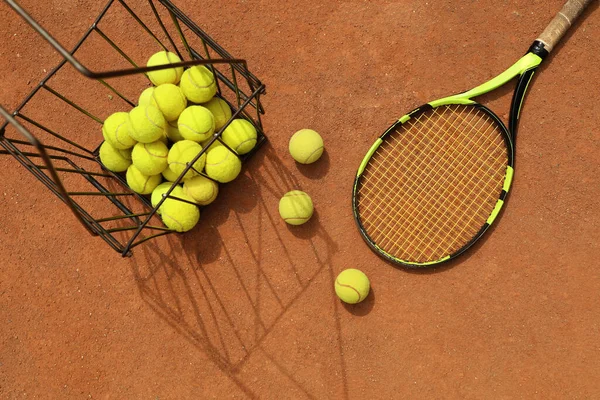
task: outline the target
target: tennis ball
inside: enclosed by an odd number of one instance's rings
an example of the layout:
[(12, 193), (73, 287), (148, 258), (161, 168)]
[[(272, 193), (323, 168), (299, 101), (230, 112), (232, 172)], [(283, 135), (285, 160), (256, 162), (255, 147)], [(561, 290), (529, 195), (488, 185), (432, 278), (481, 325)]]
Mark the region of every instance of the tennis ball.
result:
[(132, 153), (132, 161), (139, 171), (145, 175), (157, 175), (162, 173), (168, 166), (167, 155), (168, 157), (169, 150), (165, 144), (161, 141), (157, 141), (152, 143), (139, 143), (134, 146)]
[(170, 167), (167, 167), (162, 173), (163, 178), (170, 182), (175, 182), (179, 176), (180, 174), (173, 172)]
[(219, 182), (224, 183), (234, 180), (239, 174), (241, 170), (241, 162), (239, 158), (227, 148), (224, 146), (217, 146), (207, 151), (206, 164), (206, 174), (211, 178)]
[(213, 115), (209, 110), (201, 106), (191, 106), (183, 110), (178, 120), (178, 128), (180, 133), (183, 138), (197, 142), (203, 141), (211, 137), (215, 129), (215, 124)]
[(318, 160), (322, 155), (324, 147), (322, 138), (316, 131), (309, 129), (301, 129), (292, 136), (289, 142), (289, 152), (296, 161), (302, 164), (310, 164)]
[(161, 139), (161, 137), (165, 135), (166, 123), (164, 117), (159, 109), (151, 105), (144, 106), (138, 106), (132, 109), (129, 114), (129, 120), (132, 128), (130, 134), (133, 139), (139, 142), (146, 143), (151, 143)]
[(215, 122), (215, 130), (218, 131), (222, 128), (231, 117), (232, 116), (232, 112), (227, 102), (219, 97), (214, 97), (209, 101), (201, 105), (208, 109), (213, 115)]
[[(183, 73), (183, 67), (177, 67), (175, 68), (168, 68), (166, 69), (148, 72), (148, 77), (152, 83), (156, 86), (167, 83), (178, 84)], [(179, 56), (171, 52), (164, 51), (160, 51), (151, 56), (147, 63), (148, 67), (181, 62)]]
[[(202, 150), (201, 144), (188, 140), (183, 140), (174, 144), (170, 150), (168, 156), (168, 165), (172, 172), (179, 175), (183, 172), (189, 162), (190, 163)], [(188, 179), (198, 174), (197, 173), (202, 171), (205, 165), (207, 155), (204, 153), (193, 165), (193, 167), (184, 175), (184, 179)]]
[[(215, 147), (219, 146), (223, 146), (222, 142), (221, 141), (217, 139), (207, 148), (207, 151), (212, 149)], [(201, 143), (202, 147), (205, 148), (209, 145), (208, 144), (212, 139), (212, 137), (209, 137), (209, 138), (202, 142)]]
[(288, 191), (280, 200), (279, 205), (279, 212), (282, 219), (287, 223), (291, 225), (300, 225), (305, 223), (312, 217), (314, 209), (312, 201), (308, 194), (302, 191), (296, 190)]
[(177, 121), (169, 121), (171, 122), (167, 122), (166, 129), (166, 135), (171, 142), (175, 143), (185, 139), (181, 135), (179, 131)]
[(209, 69), (201, 65), (199, 66), (194, 66), (186, 70), (181, 77), (180, 86), (188, 100), (195, 103), (203, 103), (207, 102), (216, 94), (217, 90), (216, 82), (213, 74)]
[[(187, 203), (186, 202), (174, 199), (167, 199), (163, 204), (161, 208), (161, 215), (163, 221), (167, 227), (178, 232), (187, 232), (196, 226), (200, 218), (200, 211), (196, 205)], [(188, 201), (193, 202), (193, 199), (182, 192), (178, 197)]]
[(143, 106), (151, 104), (152, 95), (154, 91), (155, 88), (156, 87), (152, 86), (147, 88), (141, 93), (139, 97), (138, 104), (139, 106)]
[(355, 269), (346, 269), (337, 276), (335, 283), (335, 292), (340, 299), (346, 303), (351, 304), (355, 304), (364, 300), (370, 292), (370, 283), (368, 278), (362, 271)]
[(183, 93), (179, 87), (169, 83), (168, 83), (157, 86), (153, 91), (150, 100), (150, 104), (158, 108), (162, 113), (166, 121), (173, 121), (177, 120), (182, 112), (187, 106), (187, 100)]
[(104, 122), (102, 127), (102, 131), (104, 139), (111, 144), (114, 148), (122, 150), (130, 148), (134, 146), (136, 142), (132, 135), (132, 127), (129, 118), (129, 114), (125, 112), (117, 112), (110, 115)]
[[(170, 189), (173, 184), (172, 182), (164, 182), (157, 186), (153, 191), (151, 197), (151, 201), (152, 207), (156, 207), (156, 206), (162, 198), (165, 193)], [(181, 185), (176, 185), (171, 192), (170, 196), (180, 197), (184, 194), (183, 189)], [(162, 205), (156, 212), (161, 215)], [(169, 200), (174, 200), (172, 199), (166, 199)], [(163, 201), (163, 205), (165, 204)]]
[(218, 184), (214, 181), (201, 175), (185, 180), (183, 187), (184, 192), (193, 199), (198, 204), (204, 206), (213, 202), (216, 198), (218, 194)]
[(113, 147), (109, 142), (105, 141), (101, 146), (99, 152), (100, 159), (103, 165), (109, 170), (115, 172), (122, 172), (126, 171), (128, 167), (132, 164), (131, 155), (131, 149), (120, 150)]
[(132, 190), (137, 193), (142, 194), (150, 194), (161, 182), (162, 178), (160, 174), (154, 175), (149, 176), (142, 173), (136, 166), (132, 164), (127, 170), (126, 177), (127, 183)]
[(248, 121), (244, 119), (234, 119), (224, 130), (221, 137), (225, 143), (239, 154), (245, 154), (251, 151), (257, 143), (257, 132), (255, 127)]

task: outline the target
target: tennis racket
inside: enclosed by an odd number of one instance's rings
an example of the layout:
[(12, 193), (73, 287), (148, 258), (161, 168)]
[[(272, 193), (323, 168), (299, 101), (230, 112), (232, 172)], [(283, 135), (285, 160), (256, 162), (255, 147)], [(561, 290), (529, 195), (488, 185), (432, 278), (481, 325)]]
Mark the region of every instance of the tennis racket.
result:
[[(499, 214), (511, 185), (514, 171), (514, 144), (521, 109), (526, 90), (536, 70), (581, 13), (594, 0), (568, 0), (563, 7), (523, 57), (500, 75), (468, 91), (430, 102), (403, 116), (384, 132), (369, 149), (358, 170), (353, 189), (353, 213), (362, 236), (374, 251), (389, 261), (404, 266), (417, 268), (439, 264), (460, 255), (482, 237)], [(517, 76), (507, 127), (495, 113), (472, 99), (501, 87)]]

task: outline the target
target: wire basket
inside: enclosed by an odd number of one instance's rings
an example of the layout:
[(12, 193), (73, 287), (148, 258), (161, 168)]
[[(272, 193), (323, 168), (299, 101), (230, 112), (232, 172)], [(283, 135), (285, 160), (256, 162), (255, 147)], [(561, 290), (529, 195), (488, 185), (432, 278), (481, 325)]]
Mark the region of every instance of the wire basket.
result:
[[(15, 11), (63, 56), (64, 60), (44, 77), (11, 115), (0, 106), (0, 114), (7, 120), (0, 127), (0, 155), (11, 155), (69, 207), (74, 215), (91, 234), (100, 236), (114, 249), (124, 256), (131, 256), (133, 248), (151, 239), (174, 232), (163, 224), (156, 213), (165, 200), (186, 201), (171, 194), (175, 186), (183, 182), (183, 177), (213, 142), (219, 141), (244, 162), (266, 141), (260, 115), (265, 113), (259, 98), (266, 88), (248, 69), (244, 60), (234, 58), (169, 0), (148, 0), (129, 6), (134, 1), (110, 0), (70, 52), (62, 46), (13, 0), (5, 0)], [(124, 174), (109, 171), (100, 163), (99, 148), (103, 141), (101, 130), (104, 119), (116, 111), (127, 111), (136, 106), (138, 96), (150, 83), (146, 72), (181, 66), (186, 67), (203, 64), (213, 72), (217, 86), (217, 96), (226, 101), (232, 109), (232, 116), (188, 165), (156, 206), (152, 206), (149, 197), (135, 193), (127, 185)], [(252, 123), (257, 131), (257, 144), (250, 153), (240, 156), (221, 140), (222, 133), (235, 118), (243, 118)], [(161, 49), (174, 52), (182, 59), (182, 63), (145, 67), (148, 57)], [(85, 59), (91, 59), (95, 72), (84, 65)]]

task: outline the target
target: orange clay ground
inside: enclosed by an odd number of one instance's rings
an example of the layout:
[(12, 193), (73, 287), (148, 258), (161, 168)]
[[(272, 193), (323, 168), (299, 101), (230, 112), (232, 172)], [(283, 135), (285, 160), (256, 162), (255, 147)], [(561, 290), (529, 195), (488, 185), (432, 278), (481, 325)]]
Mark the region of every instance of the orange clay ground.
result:
[[(377, 136), (405, 112), (422, 103), (469, 88), (496, 75), (521, 56), (562, 5), (563, 0), (461, 1), (204, 1), (178, 0), (174, 2), (234, 56), (247, 59), (250, 70), (266, 84), (264, 127), (270, 141), (245, 165), (242, 177), (223, 187), (218, 201), (203, 213), (200, 225), (186, 235), (164, 237), (135, 249), (132, 258), (122, 258), (100, 239), (90, 236), (60, 201), (10, 156), (0, 155), (0, 399), (159, 399), (254, 398), (267, 399), (600, 398), (600, 265), (599, 261), (600, 159), (599, 61), (600, 13), (597, 0), (544, 67), (531, 88), (521, 120), (514, 185), (506, 209), (492, 233), (465, 256), (441, 268), (418, 273), (392, 267), (370, 251), (355, 228), (350, 199), (353, 178), (363, 156)], [(12, 111), (38, 81), (60, 61), (60, 56), (4, 3), (0, 4), (0, 103)], [(22, 0), (20, 4), (70, 49), (103, 6), (105, 2), (58, 0), (47, 2)], [(334, 278), (343, 268), (361, 268), (371, 279), (373, 289), (367, 300), (356, 306), (342, 305), (333, 292)], [(305, 126), (321, 132), (328, 150), (317, 164), (298, 166), (287, 153), (288, 137)], [(317, 211), (304, 226), (288, 227), (277, 212), (279, 198), (290, 189), (302, 189), (311, 195)], [(488, 106), (508, 110), (510, 90), (503, 97), (491, 96)]]

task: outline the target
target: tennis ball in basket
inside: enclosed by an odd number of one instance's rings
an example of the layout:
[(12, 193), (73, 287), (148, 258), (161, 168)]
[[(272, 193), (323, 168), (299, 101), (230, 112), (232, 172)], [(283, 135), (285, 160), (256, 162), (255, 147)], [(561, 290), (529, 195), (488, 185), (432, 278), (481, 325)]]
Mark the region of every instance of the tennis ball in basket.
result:
[[(169, 167), (173, 173), (180, 175), (191, 161), (202, 151), (201, 145), (195, 142), (188, 140), (183, 140), (174, 144), (170, 150), (168, 156), (168, 163)], [(204, 152), (201, 157), (193, 164), (193, 169), (188, 170), (183, 179), (188, 179), (196, 175), (204, 169), (207, 156)]]
[[(215, 147), (219, 146), (223, 146), (223, 145), (221, 141), (217, 139), (207, 148), (207, 151), (212, 149)], [(207, 147), (209, 142), (212, 140), (212, 136), (206, 140), (202, 142), (201, 143), (201, 144), (203, 148)]]
[(175, 182), (179, 176), (180, 174), (173, 172), (170, 167), (167, 167), (162, 173), (162, 177), (163, 175), (164, 179), (170, 182)]
[[(152, 207), (156, 207), (156, 206), (162, 198), (165, 193), (170, 189), (173, 184), (172, 182), (164, 182), (157, 186), (153, 191), (151, 197), (151, 201)], [(176, 185), (171, 192), (170, 196), (180, 197), (184, 194), (183, 189), (181, 185)], [(162, 205), (156, 212), (161, 215)], [(172, 200), (171, 198), (166, 200)], [(163, 205), (165, 204), (163, 201)]]
[(214, 76), (210, 70), (204, 66), (200, 65), (201, 66), (194, 66), (186, 70), (181, 77), (180, 86), (188, 100), (195, 103), (204, 103), (209, 101), (217, 92), (217, 88)]
[(293, 190), (288, 192), (280, 199), (279, 206), (279, 212), (282, 219), (287, 223), (291, 225), (300, 225), (305, 223), (312, 217), (314, 209), (312, 200), (308, 194), (299, 190)]
[(224, 130), (221, 137), (225, 143), (239, 154), (245, 154), (251, 151), (257, 143), (257, 132), (255, 127), (248, 121), (244, 119), (234, 119)]
[(204, 206), (210, 204), (217, 198), (218, 192), (218, 184), (214, 181), (201, 175), (185, 180), (183, 188), (184, 192), (193, 199), (198, 204)]
[(171, 142), (175, 143), (185, 139), (181, 135), (179, 131), (177, 121), (169, 121), (171, 122), (167, 122), (166, 129), (166, 135), (169, 140), (171, 140)]
[[(200, 211), (196, 205), (187, 203), (176, 199), (167, 199), (161, 207), (161, 215), (163, 221), (167, 227), (178, 232), (187, 232), (196, 226), (200, 218)], [(193, 199), (182, 192), (179, 197), (188, 201), (193, 202)]]
[(183, 110), (178, 120), (178, 126), (179, 132), (183, 138), (197, 142), (201, 142), (211, 137), (215, 129), (215, 124), (213, 115), (207, 108), (200, 106), (191, 106)]
[(130, 149), (121, 150), (114, 148), (108, 141), (104, 141), (100, 148), (99, 153), (100, 159), (103, 165), (109, 170), (115, 172), (122, 172), (126, 171), (128, 167), (132, 164), (131, 153)]
[(151, 104), (152, 95), (154, 91), (155, 88), (156, 87), (152, 86), (147, 88), (141, 93), (139, 97), (138, 104), (140, 106), (148, 105)]
[(125, 112), (117, 112), (110, 115), (103, 123), (102, 131), (104, 139), (111, 144), (114, 148), (122, 150), (131, 148), (136, 144), (136, 140), (132, 137), (132, 127), (129, 118), (129, 114)]
[(217, 146), (207, 151), (206, 166), (206, 174), (211, 178), (219, 182), (224, 183), (234, 180), (239, 174), (241, 170), (241, 160), (225, 146)]
[(130, 136), (136, 141), (144, 143), (151, 143), (161, 139), (161, 137), (165, 135), (166, 123), (164, 117), (159, 109), (151, 105), (147, 105), (145, 106), (138, 106), (132, 109), (129, 113), (129, 119), (131, 126)]
[[(150, 80), (155, 86), (167, 83), (178, 84), (183, 73), (183, 67), (177, 67), (175, 68), (169, 68), (161, 70), (153, 71), (147, 73)], [(171, 52), (164, 51), (160, 51), (151, 56), (147, 63), (148, 67), (181, 62), (179, 56)]]
[(209, 101), (201, 105), (208, 109), (213, 115), (215, 122), (215, 130), (218, 131), (222, 128), (231, 117), (232, 113), (231, 109), (226, 101), (218, 97), (214, 97)]
[(150, 104), (158, 108), (162, 113), (166, 121), (176, 121), (182, 112), (187, 106), (187, 100), (183, 93), (179, 87), (169, 83), (168, 83), (157, 86), (153, 91), (150, 100)]
[(139, 171), (146, 175), (157, 175), (162, 173), (168, 166), (168, 162), (167, 158), (169, 150), (165, 144), (161, 141), (157, 141), (152, 143), (137, 143), (134, 147), (132, 153), (132, 161)]
[(127, 183), (131, 189), (135, 192), (139, 194), (149, 194), (160, 184), (162, 180), (161, 174), (148, 176), (142, 173), (136, 166), (132, 164), (127, 170), (126, 177)]
[(335, 292), (340, 299), (346, 303), (351, 304), (355, 304), (364, 300), (370, 292), (370, 282), (367, 276), (362, 271), (355, 269), (346, 269), (337, 276), (335, 283)]
[(301, 129), (292, 136), (289, 142), (289, 152), (296, 161), (302, 164), (309, 164), (313, 163), (319, 159), (323, 153), (324, 147), (323, 141), (320, 135), (316, 131), (309, 129)]

